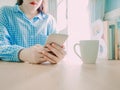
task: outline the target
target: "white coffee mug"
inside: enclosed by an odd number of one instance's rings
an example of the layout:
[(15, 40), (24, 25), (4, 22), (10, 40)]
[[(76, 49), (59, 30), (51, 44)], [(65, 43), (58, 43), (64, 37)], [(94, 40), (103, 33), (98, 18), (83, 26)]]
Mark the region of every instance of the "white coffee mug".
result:
[[(75, 43), (74, 46), (74, 51), (77, 56), (84, 62), (82, 63), (89, 63), (93, 64), (97, 62), (96, 61), (98, 55), (99, 41), (100, 40), (83, 40), (79, 41), (79, 43)], [(77, 47), (79, 48), (80, 52), (78, 52)]]

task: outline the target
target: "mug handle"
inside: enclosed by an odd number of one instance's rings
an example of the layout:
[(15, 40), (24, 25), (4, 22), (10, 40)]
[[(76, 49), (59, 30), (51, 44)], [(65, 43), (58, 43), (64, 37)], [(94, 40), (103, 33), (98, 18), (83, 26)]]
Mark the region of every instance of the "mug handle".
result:
[[(73, 48), (76, 55), (81, 58), (80, 54), (78, 54), (77, 50), (76, 52), (76, 47), (80, 45), (78, 44), (80, 43), (76, 43), (75, 45), (74, 43), (74, 48)], [(79, 47), (79, 48), (80, 48), (81, 47)]]

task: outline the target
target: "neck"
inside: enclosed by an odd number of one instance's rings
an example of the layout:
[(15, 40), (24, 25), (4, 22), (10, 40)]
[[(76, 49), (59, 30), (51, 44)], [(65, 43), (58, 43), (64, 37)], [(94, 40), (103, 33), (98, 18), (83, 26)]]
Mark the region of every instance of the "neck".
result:
[(20, 5), (20, 8), (29, 19), (30, 19), (37, 15), (38, 13), (38, 11), (24, 6), (22, 5)]

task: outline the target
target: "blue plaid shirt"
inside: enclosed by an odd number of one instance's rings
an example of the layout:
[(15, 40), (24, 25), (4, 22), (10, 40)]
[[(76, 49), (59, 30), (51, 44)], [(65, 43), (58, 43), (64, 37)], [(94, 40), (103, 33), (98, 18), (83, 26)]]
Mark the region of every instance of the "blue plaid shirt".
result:
[(54, 19), (51, 15), (42, 13), (40, 13), (32, 19), (28, 19), (25, 14), (21, 11), (18, 5), (14, 5), (16, 6), (5, 6), (1, 8), (0, 9), (0, 59), (6, 61), (13, 61), (15, 62), (20, 61), (18, 57), (18, 54), (21, 49), (26, 48), (32, 46), (36, 44), (44, 45), (48, 36), (49, 35), (56, 32), (56, 23)]

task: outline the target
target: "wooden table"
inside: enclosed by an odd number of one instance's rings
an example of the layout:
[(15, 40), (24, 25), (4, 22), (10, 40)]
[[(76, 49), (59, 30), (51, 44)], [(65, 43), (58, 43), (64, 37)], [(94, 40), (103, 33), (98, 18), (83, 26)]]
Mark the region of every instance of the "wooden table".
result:
[(66, 58), (65, 60), (55, 65), (46, 64), (44, 65), (34, 65), (26, 63), (22, 63), (4, 62), (0, 61), (0, 90), (120, 90), (120, 61), (118, 60), (109, 60), (111, 61), (105, 60), (100, 60), (95, 64), (83, 64), (81, 63), (77, 60), (75, 60), (75, 63), (72, 63), (70, 59)]

